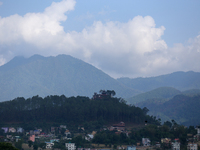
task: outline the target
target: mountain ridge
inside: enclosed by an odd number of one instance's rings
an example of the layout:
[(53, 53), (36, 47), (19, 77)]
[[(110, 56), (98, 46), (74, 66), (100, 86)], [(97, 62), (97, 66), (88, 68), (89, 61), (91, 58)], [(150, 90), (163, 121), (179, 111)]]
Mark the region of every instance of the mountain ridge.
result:
[(39, 55), (35, 55), (29, 58), (16, 57), (6, 64), (0, 67), (0, 90), (2, 94), (0, 97), (0, 101), (10, 100), (19, 97), (23, 97), (27, 98), (36, 95), (44, 96), (51, 95), (58, 95), (75, 96), (79, 95), (86, 96), (92, 96), (93, 93), (98, 91), (102, 89), (109, 89), (114, 90), (120, 94), (116, 96), (123, 96), (125, 92), (128, 96), (139, 93), (135, 90), (125, 86), (102, 71), (87, 63), (68, 55), (59, 55), (55, 57), (44, 57)]

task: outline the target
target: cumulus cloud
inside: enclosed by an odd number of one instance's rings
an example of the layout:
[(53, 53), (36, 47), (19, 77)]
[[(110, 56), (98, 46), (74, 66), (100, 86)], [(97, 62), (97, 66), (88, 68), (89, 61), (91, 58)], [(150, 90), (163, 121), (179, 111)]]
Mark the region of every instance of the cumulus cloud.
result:
[(66, 12), (74, 9), (75, 4), (75, 0), (64, 0), (57, 3), (52, 3), (52, 5), (45, 9), (43, 13), (28, 13), (24, 16), (20, 16), (16, 14), (5, 18), (0, 18), (0, 65), (6, 62), (15, 56), (19, 55), (30, 56), (37, 53), (46, 56), (55, 56), (59, 54), (68, 54), (92, 64), (102, 70), (114, 77), (127, 76), (131, 77), (144, 76), (149, 76), (158, 75), (175, 71), (182, 70), (186, 71), (189, 70), (200, 71), (199, 63), (200, 65), (200, 36), (198, 36), (194, 39), (190, 39), (188, 45), (177, 44), (172, 48), (168, 48), (164, 40), (161, 38), (165, 30), (164, 26), (156, 27), (154, 19), (150, 16), (137, 16), (124, 23), (111, 21), (104, 23), (100, 21), (95, 21), (92, 26), (85, 28), (80, 32), (73, 31), (67, 32), (64, 31), (61, 22), (66, 20), (67, 18)]

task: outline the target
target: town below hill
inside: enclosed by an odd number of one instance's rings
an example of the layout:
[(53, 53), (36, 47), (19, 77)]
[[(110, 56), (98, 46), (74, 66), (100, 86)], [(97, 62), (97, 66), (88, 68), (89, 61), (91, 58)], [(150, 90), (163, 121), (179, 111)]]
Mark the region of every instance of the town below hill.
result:
[(13, 146), (17, 148), (26, 150), (31, 149), (64, 149), (78, 150), (115, 149), (125, 149), (129, 150), (138, 149), (177, 149), (198, 148), (200, 139), (200, 127), (188, 126), (179, 125), (175, 120), (167, 121), (161, 124), (161, 120), (153, 116), (147, 115), (148, 111), (146, 107), (142, 109), (133, 105), (127, 104), (125, 100), (114, 97), (116, 93), (112, 90), (100, 90), (99, 94), (95, 93), (92, 98), (78, 96), (68, 98), (63, 95), (59, 96), (56, 95), (43, 98), (38, 96), (26, 99), (22, 97), (17, 98), (13, 100), (0, 103), (1, 112), (0, 113), (0, 146)]
[(125, 122), (120, 122), (109, 126), (105, 126), (97, 130), (90, 132), (83, 126), (79, 126), (76, 130), (69, 130), (66, 125), (52, 126), (48, 129), (44, 129), (35, 127), (31, 130), (25, 130), (20, 127), (2, 127), (0, 131), (0, 149), (4, 149), (8, 148), (15, 150), (45, 149), (69, 150), (83, 150), (116, 149), (123, 150), (121, 149), (131, 150), (142, 149), (140, 150), (152, 149), (156, 150), (167, 149), (190, 149), (197, 150), (200, 146), (200, 127), (186, 127), (178, 125), (173, 119), (172, 122), (166, 122), (162, 125), (159, 126), (146, 123), (145, 125), (138, 128), (127, 128)]

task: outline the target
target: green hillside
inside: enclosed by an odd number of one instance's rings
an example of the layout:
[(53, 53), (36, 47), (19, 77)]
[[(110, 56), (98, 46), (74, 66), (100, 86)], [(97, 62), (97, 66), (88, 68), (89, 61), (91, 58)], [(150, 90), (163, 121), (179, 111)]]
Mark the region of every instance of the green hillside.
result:
[(37, 96), (32, 97), (27, 99), (20, 97), (10, 101), (1, 102), (0, 105), (1, 110), (0, 113), (0, 122), (4, 124), (12, 122), (13, 123), (29, 124), (42, 123), (65, 123), (78, 126), (78, 125), (91, 122), (107, 123), (107, 124), (120, 122), (123, 121), (127, 123), (144, 124), (146, 120), (150, 123), (156, 124), (160, 123), (154, 118), (146, 115), (146, 111), (138, 107), (127, 105), (123, 99), (109, 96), (110, 95), (102, 95), (99, 97), (92, 99), (83, 96), (71, 97), (66, 97), (63, 95), (59, 96), (56, 95), (52, 96), (48, 96), (44, 98)]
[(139, 94), (133, 97), (126, 99), (128, 103), (133, 104), (137, 104), (137, 103), (145, 101), (145, 102), (151, 99), (167, 99), (171, 98), (176, 95), (181, 93), (180, 91), (174, 88), (170, 87), (162, 87), (155, 89), (151, 91)]

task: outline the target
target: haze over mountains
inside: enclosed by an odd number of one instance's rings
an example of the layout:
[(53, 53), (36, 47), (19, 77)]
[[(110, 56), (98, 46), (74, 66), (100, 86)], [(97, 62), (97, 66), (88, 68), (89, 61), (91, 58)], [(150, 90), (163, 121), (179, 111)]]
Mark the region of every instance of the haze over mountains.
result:
[(115, 79), (109, 76), (100, 70), (91, 65), (80, 60), (72, 57), (68, 55), (59, 55), (55, 57), (44, 57), (39, 55), (35, 55), (29, 58), (20, 57), (16, 57), (6, 64), (0, 67), (0, 90), (1, 92), (0, 101), (10, 100), (19, 97), (24, 97), (26, 98), (38, 95), (43, 97), (49, 95), (57, 95), (76, 96), (78, 95), (92, 97), (93, 93), (98, 91), (102, 89), (109, 90), (113, 90), (117, 93), (116, 97), (128, 98), (132, 97), (143, 92), (164, 86), (168, 86), (176, 88), (179, 90), (194, 89), (200, 89), (200, 73), (194, 72), (178, 72), (166, 75), (156, 77), (144, 78), (138, 78), (134, 79), (126, 78)]

